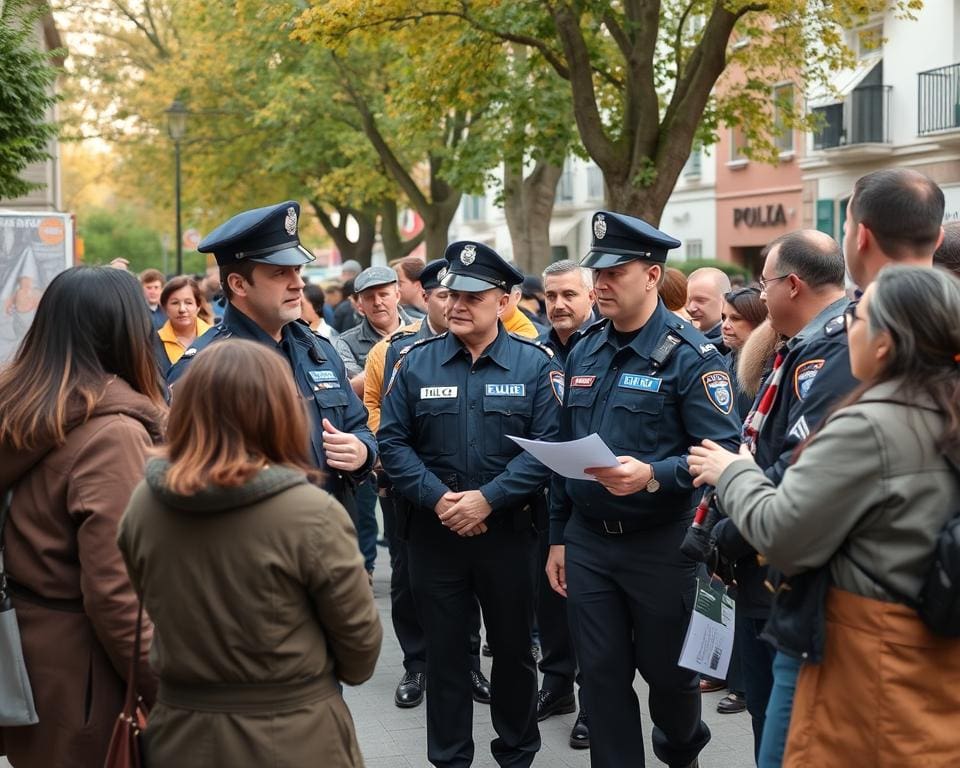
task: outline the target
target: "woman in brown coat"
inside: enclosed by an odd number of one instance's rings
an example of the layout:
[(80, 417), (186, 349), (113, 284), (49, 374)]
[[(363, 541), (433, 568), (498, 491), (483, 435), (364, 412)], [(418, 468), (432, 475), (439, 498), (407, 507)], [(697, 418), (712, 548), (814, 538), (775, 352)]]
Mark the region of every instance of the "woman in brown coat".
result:
[[(0, 373), (0, 491), (15, 490), (3, 537), (6, 564), (39, 722), (32, 726), (0, 729), (0, 754), (6, 753), (16, 768), (101, 768), (115, 719), (122, 707), (138, 604), (116, 544), (117, 524), (134, 487), (142, 479), (146, 453), (159, 438), (164, 405), (151, 345), (152, 328), (137, 280), (127, 272), (108, 268), (79, 267), (62, 272), (50, 284), (13, 362)], [(155, 683), (143, 653), (141, 679), (146, 700), (152, 699)], [(152, 629), (146, 620), (144, 648), (148, 647)]]
[(156, 624), (151, 660), (160, 682), (157, 702), (146, 729), (146, 755), (149, 768), (229, 766), (299, 766), (351, 767), (363, 765), (350, 716), (337, 682), (357, 685), (372, 675), (383, 635), (351, 521), (339, 503), (309, 481), (317, 479), (309, 463), (307, 417), (286, 363), (274, 352), (256, 343), (233, 339), (202, 351), (176, 387), (169, 422), (167, 455), (148, 464), (145, 482), (136, 489), (121, 524), (119, 543), (131, 576)]

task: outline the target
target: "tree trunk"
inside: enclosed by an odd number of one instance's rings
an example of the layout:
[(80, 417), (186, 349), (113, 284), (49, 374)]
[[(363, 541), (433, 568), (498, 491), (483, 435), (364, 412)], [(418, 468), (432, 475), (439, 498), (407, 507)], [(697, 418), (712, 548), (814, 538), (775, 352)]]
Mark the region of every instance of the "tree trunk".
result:
[[(310, 200), (310, 204), (324, 229), (332, 239), (335, 246), (341, 255), (341, 262), (349, 260), (356, 260), (364, 267), (370, 266), (373, 246), (375, 241), (376, 225), (375, 217), (370, 212), (339, 207), (335, 209), (339, 216), (338, 223), (334, 224), (331, 217), (317, 200)], [(358, 224), (359, 233), (356, 242), (350, 240), (347, 235), (347, 220), (351, 215)]]
[(504, 162), (504, 209), (512, 244), (514, 262), (525, 274), (539, 274), (551, 261), (549, 226), (553, 211), (557, 184), (562, 174), (562, 167), (539, 160), (530, 175), (523, 179), (522, 162)]
[(393, 199), (387, 199), (382, 202), (380, 218), (380, 224), (381, 240), (387, 262), (408, 256), (424, 239), (424, 234), (423, 230), (407, 240), (403, 240), (399, 230), (397, 201)]

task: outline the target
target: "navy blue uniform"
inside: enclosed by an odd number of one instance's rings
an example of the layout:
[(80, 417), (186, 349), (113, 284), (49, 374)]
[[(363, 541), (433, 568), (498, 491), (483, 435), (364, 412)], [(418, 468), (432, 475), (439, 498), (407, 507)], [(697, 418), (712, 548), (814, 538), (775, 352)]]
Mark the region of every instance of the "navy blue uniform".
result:
[[(315, 334), (304, 323), (292, 322), (283, 327), (281, 342), (277, 342), (242, 312), (228, 303), (222, 322), (199, 337), (167, 374), (167, 383), (172, 385), (182, 376), (193, 357), (209, 344), (232, 338), (252, 340), (274, 349), (288, 360), (301, 395), (308, 401), (311, 418), (310, 442), (313, 460), (325, 473), (325, 488), (337, 498), (354, 517), (356, 509), (353, 499), (353, 483), (368, 474), (377, 457), (376, 440), (367, 425), (367, 411), (350, 386), (342, 361), (328, 341)], [(326, 465), (322, 439), (324, 417), (336, 428), (356, 435), (367, 448), (369, 457), (363, 467), (348, 477)]]
[[(492, 717), (498, 736), (490, 747), (500, 765), (529, 766), (541, 743), (536, 723), (536, 670), (530, 649), (534, 596), (531, 562), (535, 559), (536, 537), (529, 508), (531, 498), (547, 484), (550, 472), (506, 436), (556, 440), (563, 375), (551, 353), (535, 342), (510, 335), (499, 325), (498, 336), (475, 362), (455, 335), (444, 333), (411, 346), (390, 376), (383, 400), (379, 439), (382, 463), (396, 489), (414, 507), (408, 535), (411, 580), (427, 639), (427, 694), (428, 758), (437, 766), (470, 766), (474, 753), (470, 683), (462, 671), (468, 668), (469, 618), (474, 595), (480, 600), (494, 653), (492, 677)], [(443, 526), (434, 508), (447, 491), (480, 490), (493, 511), (486, 521), (488, 532), (472, 537), (460, 537)]]
[[(696, 497), (685, 459), (688, 447), (708, 438), (734, 451), (739, 445), (738, 423), (733, 411), (733, 392), (727, 367), (715, 346), (693, 327), (667, 310), (661, 300), (649, 320), (624, 347), (606, 319), (590, 327), (568, 357), (560, 440), (578, 439), (596, 431), (616, 455), (628, 455), (650, 464), (659, 487), (626, 496), (611, 495), (599, 482), (558, 479), (551, 489), (551, 544), (565, 544), (569, 621), (583, 677), (582, 695), (590, 716), (591, 764), (597, 768), (644, 764), (639, 706), (632, 685), (637, 669), (649, 684), (654, 752), (668, 765), (687, 765), (710, 739), (709, 729), (701, 721), (698, 675), (677, 665), (694, 598), (696, 564), (680, 554), (679, 547), (691, 520)], [(654, 363), (666, 348), (672, 351), (661, 367)]]

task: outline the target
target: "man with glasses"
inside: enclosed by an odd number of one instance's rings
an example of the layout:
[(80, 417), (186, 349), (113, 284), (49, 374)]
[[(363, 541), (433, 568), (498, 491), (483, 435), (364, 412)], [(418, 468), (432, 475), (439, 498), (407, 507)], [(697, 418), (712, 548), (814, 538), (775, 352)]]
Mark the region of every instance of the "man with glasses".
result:
[[(857, 385), (850, 371), (844, 315), (848, 302), (844, 290), (844, 257), (837, 241), (816, 230), (802, 230), (786, 234), (770, 243), (764, 250), (764, 265), (759, 282), (771, 325), (784, 340), (776, 355), (773, 369), (765, 381), (744, 424), (744, 437), (758, 464), (775, 484), (780, 482), (798, 445), (810, 435), (834, 404)], [(750, 617), (749, 626), (739, 632), (748, 710), (752, 717), (758, 764), (781, 764), (799, 661), (778, 652), (759, 637), (766, 621)], [(763, 595), (767, 569), (728, 519), (724, 519), (713, 529), (720, 553), (727, 560), (736, 563), (738, 588), (751, 595)]]

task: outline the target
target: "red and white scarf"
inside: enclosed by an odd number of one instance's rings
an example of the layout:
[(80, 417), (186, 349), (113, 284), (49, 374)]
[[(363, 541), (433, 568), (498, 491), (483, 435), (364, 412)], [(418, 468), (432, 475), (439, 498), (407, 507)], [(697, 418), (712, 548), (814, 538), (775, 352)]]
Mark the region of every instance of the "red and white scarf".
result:
[(756, 454), (756, 443), (765, 421), (772, 407), (784, 372), (782, 366), (786, 351), (780, 350), (776, 355), (771, 372), (763, 384), (755, 402), (755, 408), (749, 412), (744, 421), (742, 432), (742, 440), (749, 448), (752, 454)]

